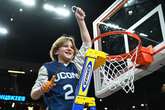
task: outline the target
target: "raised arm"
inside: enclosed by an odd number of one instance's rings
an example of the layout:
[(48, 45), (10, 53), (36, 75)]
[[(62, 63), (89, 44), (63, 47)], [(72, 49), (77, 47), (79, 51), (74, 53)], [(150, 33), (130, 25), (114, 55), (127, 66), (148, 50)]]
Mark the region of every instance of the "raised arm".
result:
[(82, 41), (85, 43), (92, 44), (90, 35), (87, 28), (85, 21), (85, 13), (80, 7), (76, 7), (75, 16), (77, 20), (79, 27)]

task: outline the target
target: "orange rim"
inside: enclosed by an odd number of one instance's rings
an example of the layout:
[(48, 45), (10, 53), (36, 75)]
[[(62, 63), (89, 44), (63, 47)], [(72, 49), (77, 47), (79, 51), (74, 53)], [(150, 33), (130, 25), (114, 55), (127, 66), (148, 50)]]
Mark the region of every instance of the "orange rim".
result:
[(124, 59), (125, 60), (131, 57), (128, 55), (134, 55), (132, 54), (136, 51), (137, 47), (138, 49), (142, 47), (141, 41), (140, 37), (136, 34), (130, 32), (122, 31), (109, 31), (111, 32), (107, 32), (100, 35), (92, 40), (92, 42), (94, 42), (102, 38), (106, 37), (110, 35), (115, 35), (126, 34), (130, 36), (128, 37), (131, 37), (137, 40), (138, 42), (138, 44), (136, 48), (132, 50), (128, 53), (126, 53), (115, 55), (109, 55), (107, 56), (107, 60), (112, 61), (112, 59), (116, 58), (115, 59), (116, 61), (120, 61)]

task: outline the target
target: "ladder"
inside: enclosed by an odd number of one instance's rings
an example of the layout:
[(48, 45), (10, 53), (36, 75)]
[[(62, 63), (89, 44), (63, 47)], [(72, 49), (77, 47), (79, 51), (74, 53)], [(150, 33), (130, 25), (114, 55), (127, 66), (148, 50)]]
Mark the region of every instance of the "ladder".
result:
[(78, 85), (75, 92), (76, 97), (75, 98), (73, 105), (72, 110), (86, 110), (84, 109), (89, 108), (89, 110), (96, 110), (96, 106), (95, 99), (94, 97), (87, 97), (88, 90), (90, 83), (93, 71), (93, 70), (97, 69), (100, 65), (104, 64), (106, 60), (106, 53), (104, 53), (104, 52), (91, 49), (88, 49), (87, 53), (85, 55), (85, 59), (83, 67), (81, 72), (81, 76), (79, 80)]

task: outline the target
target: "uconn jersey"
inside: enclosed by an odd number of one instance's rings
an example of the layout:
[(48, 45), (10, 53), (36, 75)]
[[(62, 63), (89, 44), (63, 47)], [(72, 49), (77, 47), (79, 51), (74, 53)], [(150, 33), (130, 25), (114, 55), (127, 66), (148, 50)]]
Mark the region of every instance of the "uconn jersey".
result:
[(56, 62), (58, 61), (54, 61), (46, 64), (44, 64), (44, 66), (47, 70), (48, 74), (48, 78), (50, 79), (52, 75), (56, 75), (56, 79), (55, 82), (56, 84), (54, 88), (49, 91), (49, 92), (44, 95), (44, 97), (46, 104), (49, 108), (49, 110), (70, 110), (72, 109), (72, 105), (74, 100), (74, 94), (77, 83), (77, 75), (78, 71), (76, 67), (73, 63), (70, 63), (70, 64), (66, 66), (63, 64)]
[(56, 84), (54, 88), (44, 95), (45, 102), (47, 105), (48, 110), (72, 110), (72, 107), (74, 99), (74, 94), (77, 82), (77, 76), (80, 72), (82, 68), (82, 66), (84, 62), (84, 56), (86, 52), (91, 46), (91, 45), (83, 43), (83, 44), (72, 62), (70, 64), (66, 65), (59, 63), (55, 61), (47, 63), (42, 66), (39, 71), (37, 80), (36, 80), (34, 85), (32, 88), (32, 93), (36, 89), (41, 87), (42, 83), (46, 81), (51, 78), (51, 76), (55, 74), (56, 76), (55, 84), (56, 82)]

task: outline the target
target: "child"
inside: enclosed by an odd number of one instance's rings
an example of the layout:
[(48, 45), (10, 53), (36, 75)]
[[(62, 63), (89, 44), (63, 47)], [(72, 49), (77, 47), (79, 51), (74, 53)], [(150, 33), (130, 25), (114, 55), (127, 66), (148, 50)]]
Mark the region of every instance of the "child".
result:
[(42, 96), (44, 96), (44, 100), (47, 106), (48, 110), (70, 110), (72, 109), (72, 105), (74, 101), (74, 95), (75, 89), (78, 81), (79, 74), (82, 68), (82, 66), (84, 62), (84, 56), (89, 47), (90, 49), (92, 44), (91, 39), (84, 20), (85, 16), (84, 12), (81, 8), (77, 7), (75, 12), (75, 16), (77, 20), (79, 27), (81, 35), (81, 38), (83, 43), (79, 51), (77, 51), (74, 40), (72, 37), (65, 35), (62, 36), (55, 41), (52, 46), (50, 52), (50, 56), (52, 60), (52, 62), (45, 63), (40, 69), (38, 75), (37, 79), (33, 87), (32, 86), (31, 95), (32, 99), (36, 100), (40, 98)]

